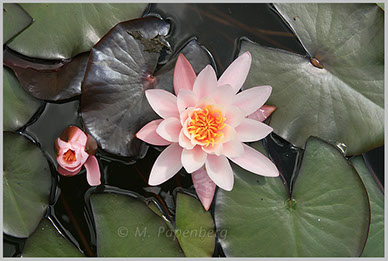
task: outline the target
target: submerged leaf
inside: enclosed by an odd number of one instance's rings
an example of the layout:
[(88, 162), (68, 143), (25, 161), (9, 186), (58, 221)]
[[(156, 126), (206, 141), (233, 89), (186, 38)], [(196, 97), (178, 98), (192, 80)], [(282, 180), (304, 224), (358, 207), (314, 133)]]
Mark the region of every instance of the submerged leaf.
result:
[(3, 63), (13, 69), (24, 89), (36, 98), (45, 100), (54, 101), (67, 99), (81, 94), (81, 83), (83, 79), (89, 54), (90, 53), (83, 53), (78, 55), (72, 59), (68, 60), (50, 61), (50, 63), (41, 61), (42, 62), (36, 61), (32, 62), (8, 49), (4, 50)]
[(128, 196), (110, 193), (105, 193), (101, 194), (92, 194), (90, 199), (96, 227), (97, 239), (97, 256), (102, 257), (180, 257), (184, 255), (179, 247), (178, 243), (174, 237), (174, 233), (167, 227), (162, 218), (149, 209), (146, 204)]
[(3, 6), (3, 44), (9, 41), (13, 37), (22, 31), (31, 24), (33, 20), (29, 14), (18, 4), (14, 3), (4, 3)]
[(384, 248), (385, 244), (384, 233), (384, 194), (381, 190), (369, 171), (362, 157), (358, 156), (352, 158), (351, 161), (358, 172), (364, 183), (368, 193), (370, 203), (371, 211), (371, 222), (368, 237), (368, 239), (361, 257), (384, 257)]
[(304, 156), (290, 196), (281, 177), (269, 178), (253, 175), (234, 164), (233, 168), (235, 175), (235, 184), (233, 190), (229, 193), (219, 189), (216, 196), (215, 220), (218, 233), (222, 231), (228, 231), (224, 237), (219, 237), (221, 245), (226, 256), (277, 257), (340, 257), (359, 256), (362, 252), (368, 234), (369, 222), (369, 203), (365, 188), (359, 176), (353, 167), (335, 147), (316, 138), (310, 138), (306, 144)]
[(80, 251), (66, 239), (61, 235), (48, 219), (43, 218), (34, 232), (26, 241), (22, 253), (22, 257), (84, 257)]
[[(81, 103), (81, 109), (82, 117), (86, 127), (102, 148), (108, 152), (121, 156), (138, 156), (140, 148), (144, 143), (134, 137), (138, 130), (150, 121), (159, 118), (151, 108), (145, 96), (145, 90), (154, 88), (158, 88), (173, 92), (173, 71), (176, 59), (176, 54), (170, 62), (155, 72), (161, 49), (169, 46), (164, 38), (169, 31), (169, 24), (152, 16), (119, 24), (113, 29), (92, 49), (82, 88)], [(194, 41), (192, 41), (181, 50), (192, 63), (197, 72), (210, 63), (209, 55)]]
[(276, 7), (298, 37), (309, 56), (302, 56), (284, 51), (272, 49), (245, 41), (241, 44), (241, 52), (250, 51), (252, 55), (252, 67), (244, 87), (248, 88), (252, 86), (270, 84), (274, 89), (267, 103), (278, 106), (277, 110), (273, 113), (270, 125), (274, 128), (274, 132), (297, 146), (302, 147), (309, 136), (313, 135), (329, 141), (334, 144), (340, 142), (346, 144), (348, 155), (358, 154), (383, 144), (384, 138), (384, 13), (374, 4), (278, 4), (274, 7)]
[(42, 104), (42, 102), (29, 95), (28, 93), (24, 91), (13, 72), (8, 67), (3, 67), (3, 93), (4, 97), (3, 100), (4, 104), (3, 111), (3, 131), (14, 131), (24, 126), (31, 118), (35, 114)]
[(3, 136), (4, 140), (3, 149), (4, 149), (3, 184), (3, 207), (4, 211), (3, 222), (3, 229), (4, 233), (17, 237), (27, 237), (35, 230), (43, 216), (48, 206), (51, 183), (51, 174), (47, 160), (39, 147), (23, 136), (9, 132), (5, 132)]
[(31, 26), (9, 43), (10, 48), (26, 56), (45, 59), (67, 59), (71, 58), (79, 53), (89, 51), (96, 42), (115, 25), (119, 22), (140, 17), (148, 4), (144, 3), (83, 3), (22, 3), (21, 5), (35, 20)]

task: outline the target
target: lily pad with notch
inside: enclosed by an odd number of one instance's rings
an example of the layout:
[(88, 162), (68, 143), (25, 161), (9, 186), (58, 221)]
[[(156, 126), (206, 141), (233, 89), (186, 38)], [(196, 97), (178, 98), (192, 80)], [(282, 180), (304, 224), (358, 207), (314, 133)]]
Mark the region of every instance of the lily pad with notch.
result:
[(11, 68), (15, 73), (24, 89), (36, 98), (44, 100), (53, 101), (68, 99), (81, 94), (81, 83), (83, 79), (89, 55), (89, 52), (82, 53), (71, 59), (65, 60), (53, 60), (49, 61), (45, 60), (33, 59), (20, 55), (8, 48), (4, 50), (3, 57), (4, 64)]
[(371, 222), (367, 242), (361, 257), (384, 257), (384, 248), (385, 244), (384, 233), (384, 194), (377, 183), (375, 179), (370, 172), (367, 167), (362, 156), (352, 157), (351, 161), (354, 166), (358, 172), (364, 183), (368, 193), (370, 203), (371, 213)]
[[(84, 123), (89, 132), (104, 150), (115, 155), (129, 157), (138, 157), (140, 148), (144, 143), (135, 137), (136, 132), (146, 124), (152, 120), (159, 118), (150, 106), (145, 96), (145, 89), (158, 88), (173, 92), (173, 71), (177, 55), (176, 53), (169, 63), (157, 70), (158, 63), (162, 50), (170, 48), (166, 38), (170, 28), (169, 23), (154, 17), (146, 17), (118, 24), (92, 48), (82, 88), (81, 103), (81, 112)], [(188, 43), (181, 51), (192, 64), (197, 73), (211, 62), (208, 53), (193, 40)]]
[(140, 17), (148, 5), (147, 3), (46, 3), (22, 3), (21, 5), (35, 20), (33, 24), (10, 42), (8, 45), (11, 49), (26, 56), (44, 59), (69, 59), (80, 53), (89, 51), (95, 43), (115, 25), (119, 22), (128, 20)]
[(26, 241), (22, 253), (22, 257), (85, 257), (80, 251), (58, 232), (58, 231), (53, 225), (51, 221), (46, 218), (43, 218), (34, 232)]
[(304, 56), (280, 50), (265, 47), (246, 41), (242, 41), (241, 52), (250, 51), (252, 55), (252, 66), (243, 89), (252, 86), (267, 84), (273, 86), (273, 91), (267, 103), (275, 105), (279, 108), (273, 113), (270, 125), (274, 128), (274, 133), (301, 148), (310, 135), (317, 136), (334, 144), (343, 142), (347, 148), (347, 155), (353, 155), (361, 153), (382, 145), (384, 141), (384, 12), (375, 4), (346, 4), (326, 3), (290, 4), (276, 3), (275, 7), (297, 36), (308, 54)]
[(299, 173), (295, 180), (291, 194), (280, 177), (272, 178), (255, 175), (233, 164), (235, 176), (234, 189), (230, 193), (219, 189), (216, 197), (215, 222), (218, 231), (226, 230), (228, 235), (219, 241), (226, 256), (275, 257), (338, 257), (361, 256), (368, 235), (370, 211), (367, 193), (362, 181), (354, 168), (336, 147), (319, 139), (312, 137), (307, 140), (304, 154)]
[(175, 217), (177, 229), (175, 231), (176, 236), (184, 252), (186, 257), (212, 257), (215, 248), (216, 234), (213, 218), (210, 213), (204, 210), (200, 201), (194, 197), (184, 193), (178, 192), (176, 200), (176, 217)]
[(15, 237), (26, 238), (35, 230), (47, 209), (49, 202), (49, 198), (51, 186), (51, 175), (48, 162), (43, 153), (37, 145), (21, 135), (9, 132), (4, 132), (3, 139), (4, 158), (3, 173), (3, 207), (4, 211), (3, 222), (3, 231), (7, 234)]
[(91, 206), (96, 227), (97, 241), (97, 256), (102, 257), (182, 257), (184, 255), (177, 241), (174, 237), (174, 233), (168, 228), (163, 219), (153, 212), (145, 203), (138, 199), (133, 198), (127, 195), (122, 195), (115, 193), (101, 193), (97, 194), (91, 194), (90, 198)]
[(30, 25), (33, 21), (32, 17), (17, 3), (4, 3), (3, 6), (3, 44), (7, 42), (15, 36), (21, 32)]
[(31, 118), (38, 110), (42, 106), (43, 102), (38, 100), (30, 95), (23, 89), (18, 80), (12, 71), (12, 70), (6, 67), (3, 67), (3, 93), (4, 97), (3, 102), (4, 102), (3, 113), (3, 131), (15, 131), (24, 126), (29, 122)]

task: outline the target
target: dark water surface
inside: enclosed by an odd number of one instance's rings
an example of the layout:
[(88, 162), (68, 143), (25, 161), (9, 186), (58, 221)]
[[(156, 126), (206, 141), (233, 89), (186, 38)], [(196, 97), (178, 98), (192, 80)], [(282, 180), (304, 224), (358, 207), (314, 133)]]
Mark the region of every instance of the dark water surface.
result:
[[(182, 190), (187, 193), (195, 195), (191, 178), (183, 169), (173, 178), (159, 186), (149, 186), (147, 181), (152, 166), (162, 148), (158, 147), (149, 147), (145, 157), (136, 161), (128, 158), (116, 157), (100, 150), (95, 154), (99, 161), (102, 174), (102, 184), (107, 185), (91, 189), (87, 182), (84, 168), (78, 175), (71, 177), (60, 176), (56, 171), (56, 165), (53, 146), (55, 140), (67, 126), (72, 125), (82, 127), (82, 121), (78, 113), (79, 97), (70, 100), (59, 103), (47, 103), (43, 111), (32, 119), (33, 124), (21, 130), (21, 134), (33, 139), (39, 144), (50, 160), (53, 178), (53, 188), (47, 215), (55, 224), (61, 232), (66, 237), (87, 256), (96, 256), (96, 239), (88, 201), (88, 197), (92, 192), (113, 191), (124, 193), (142, 200), (153, 200), (158, 206), (166, 217), (173, 220), (175, 212), (175, 197), (177, 190)], [(174, 50), (178, 50), (187, 43), (190, 39), (195, 38), (211, 52), (220, 75), (226, 67), (231, 63), (238, 53), (239, 40), (244, 37), (266, 46), (285, 49), (294, 52), (305, 54), (299, 43), (282, 20), (272, 9), (270, 5), (264, 4), (152, 4), (145, 15), (152, 15), (161, 17), (171, 22), (172, 28), (168, 40)], [(264, 144), (271, 158), (282, 173), (287, 183), (291, 188), (303, 150), (293, 146), (275, 134), (271, 134), (265, 140)], [(384, 149), (382, 147), (363, 155), (368, 165), (382, 185), (384, 184)], [(4, 257), (20, 256), (25, 240), (5, 235), (3, 245)], [(221, 247), (217, 243), (214, 256), (224, 256)], [(214, 216), (214, 203), (209, 211)]]

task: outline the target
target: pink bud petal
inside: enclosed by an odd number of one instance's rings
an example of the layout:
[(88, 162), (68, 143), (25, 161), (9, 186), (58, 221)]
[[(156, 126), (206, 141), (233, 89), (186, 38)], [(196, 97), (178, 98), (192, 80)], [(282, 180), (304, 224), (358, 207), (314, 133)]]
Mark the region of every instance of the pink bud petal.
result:
[(179, 54), (174, 70), (173, 82), (175, 94), (178, 95), (179, 91), (183, 89), (192, 90), (196, 77), (195, 71), (193, 69), (191, 65), (188, 61), (183, 54)]
[(87, 160), (84, 165), (86, 169), (86, 172), (87, 180), (90, 186), (96, 186), (101, 184), (100, 177), (100, 170), (98, 162), (95, 156), (89, 156)]
[(73, 176), (79, 173), (80, 170), (82, 166), (81, 166), (73, 171), (69, 171), (63, 168), (59, 165), (58, 165), (57, 169), (58, 173), (59, 173), (64, 176)]
[(214, 195), (216, 187), (216, 185), (210, 178), (207, 173), (205, 168), (203, 167), (196, 171), (191, 174), (193, 182), (194, 187), (199, 198), (205, 210), (208, 211), (212, 202)]
[(269, 117), (273, 111), (274, 111), (278, 108), (276, 106), (268, 105), (264, 105), (256, 111), (251, 114), (248, 116), (246, 117), (248, 118), (262, 122), (263, 121)]

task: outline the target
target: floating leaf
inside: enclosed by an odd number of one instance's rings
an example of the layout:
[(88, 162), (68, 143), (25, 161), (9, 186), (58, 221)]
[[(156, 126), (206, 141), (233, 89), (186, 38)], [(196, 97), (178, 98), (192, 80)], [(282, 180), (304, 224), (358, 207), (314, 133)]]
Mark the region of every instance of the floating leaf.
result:
[(369, 224), (369, 207), (367, 194), (363, 183), (355, 170), (338, 150), (333, 146), (316, 138), (310, 138), (307, 142), (303, 159), (300, 170), (294, 184), (293, 190), (290, 196), (280, 177), (270, 178), (252, 174), (235, 165), (233, 167), (235, 174), (235, 182), (233, 190), (229, 192), (218, 190), (216, 197), (215, 219), (217, 231), (227, 231), (227, 235), (219, 238), (225, 254), (229, 256), (278, 257), (322, 257), (359, 256), (362, 252), (368, 232)]
[(18, 4), (14, 3), (4, 3), (3, 6), (3, 44), (9, 41), (13, 37), (22, 31), (31, 24), (33, 20), (29, 14)]
[(309, 55), (303, 56), (280, 50), (271, 49), (245, 41), (241, 44), (241, 52), (250, 51), (252, 55), (252, 66), (244, 87), (268, 84), (273, 87), (273, 92), (267, 103), (278, 106), (277, 110), (273, 113), (270, 125), (274, 128), (274, 132), (297, 146), (301, 148), (310, 135), (317, 136), (334, 144), (340, 142), (346, 144), (348, 155), (358, 154), (384, 144), (384, 13), (374, 4), (274, 4), (297, 36)]
[(383, 10), (385, 10), (384, 3), (377, 3), (378, 6)]
[[(211, 51), (218, 69), (219, 76), (230, 64), (234, 59), (236, 44), (243, 35), (258, 43), (268, 46), (283, 48), (289, 48), (288, 50), (299, 52), (303, 50), (296, 38), (284, 24), (280, 18), (273, 13), (272, 8), (269, 4), (261, 3), (156, 3), (151, 5), (149, 13), (160, 14), (162, 18), (171, 20), (173, 25), (174, 30), (169, 34), (169, 42), (173, 47), (178, 45), (184, 39), (196, 38)], [(252, 19), (252, 17), (260, 17), (260, 19)]]
[(78, 55), (72, 59), (66, 60), (48, 61), (31, 61), (18, 55), (14, 52), (8, 49), (4, 49), (3, 60), (4, 64), (11, 68), (15, 73), (24, 89), (36, 98), (45, 100), (54, 101), (70, 98), (81, 94), (81, 83), (83, 79), (89, 55), (89, 53), (83, 53)]
[[(168, 45), (164, 38), (169, 30), (169, 24), (152, 16), (119, 24), (113, 29), (92, 49), (87, 69), (82, 87), (81, 104), (82, 117), (86, 127), (102, 148), (110, 153), (122, 156), (138, 156), (140, 147), (144, 143), (135, 138), (135, 134), (146, 124), (158, 117), (149, 104), (145, 96), (145, 90), (153, 88), (160, 88), (172, 92), (173, 88), (173, 73), (176, 57), (159, 70), (155, 72), (161, 50)], [(191, 61), (196, 73), (210, 63), (208, 54), (193, 40), (181, 51)]]
[(4, 233), (17, 237), (28, 237), (36, 228), (43, 216), (48, 205), (51, 183), (51, 175), (48, 163), (41, 150), (34, 144), (23, 136), (9, 132), (5, 132), (3, 136), (3, 149), (4, 153), (3, 178), (3, 229)]
[(177, 257), (184, 256), (175, 238), (173, 233), (159, 216), (149, 209), (146, 204), (128, 196), (110, 193), (92, 194), (90, 199), (96, 227), (97, 239), (97, 256), (102, 257)]
[(362, 257), (384, 257), (384, 195), (375, 181), (364, 162), (362, 156), (352, 157), (351, 161), (358, 172), (364, 183), (368, 193), (370, 203), (371, 211), (371, 221), (368, 238), (366, 245), (362, 254)]
[(33, 24), (21, 34), (16, 37), (8, 46), (12, 49), (26, 56), (45, 59), (68, 59), (80, 53), (89, 51), (95, 43), (115, 25), (119, 22), (136, 18), (141, 16), (147, 5), (146, 3), (119, 4), (119, 3), (58, 3), (22, 3), (21, 5), (35, 20)]
[(49, 220), (45, 218), (43, 218), (34, 232), (26, 241), (22, 253), (22, 257), (83, 257), (82, 253), (73, 245), (59, 233)]
[(215, 231), (214, 222), (211, 214), (203, 209), (200, 201), (189, 195), (181, 193), (177, 193), (176, 212), (176, 228), (175, 233), (186, 256), (189, 257), (212, 257), (215, 246)]
[(4, 97), (3, 102), (4, 102), (3, 113), (3, 130), (8, 131), (14, 131), (24, 126), (31, 118), (37, 111), (42, 104), (42, 102), (29, 95), (28, 93), (24, 91), (13, 72), (8, 67), (3, 67), (3, 93)]

